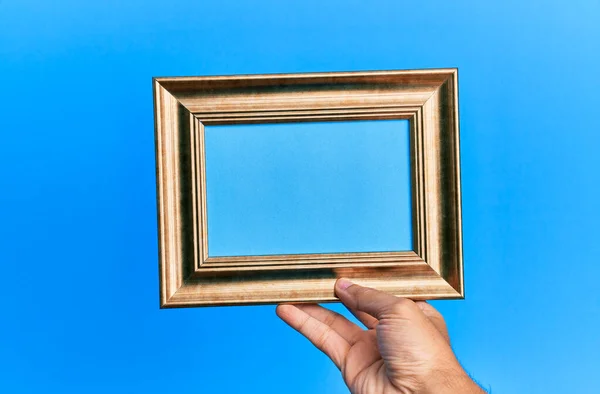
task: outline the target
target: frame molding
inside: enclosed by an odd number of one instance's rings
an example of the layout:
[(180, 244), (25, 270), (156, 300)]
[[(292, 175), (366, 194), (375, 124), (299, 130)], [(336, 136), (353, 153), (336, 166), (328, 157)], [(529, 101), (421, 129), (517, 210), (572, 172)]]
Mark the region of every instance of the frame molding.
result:
[[(333, 284), (338, 277), (348, 277), (357, 283), (413, 299), (464, 298), (463, 274), (457, 69), (433, 69), (425, 70), (316, 73), (153, 78), (154, 100), (159, 251), (160, 308), (196, 306), (257, 304), (288, 302), (328, 302), (337, 300), (333, 292)], [(407, 119), (410, 123), (411, 178), (413, 230), (413, 250), (404, 252), (347, 253), (219, 257), (208, 256), (204, 130), (204, 125), (352, 120)]]

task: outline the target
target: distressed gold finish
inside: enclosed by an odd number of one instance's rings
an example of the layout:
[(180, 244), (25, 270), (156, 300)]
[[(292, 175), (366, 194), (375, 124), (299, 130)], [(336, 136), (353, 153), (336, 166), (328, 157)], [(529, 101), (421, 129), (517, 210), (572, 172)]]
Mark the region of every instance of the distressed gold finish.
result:
[[(463, 280), (457, 69), (355, 72), (159, 78), (153, 79), (154, 94), (159, 238), (160, 307), (258, 304), (286, 302), (335, 302), (333, 287), (336, 278), (343, 276), (361, 284), (413, 299), (463, 298), (464, 292)], [(204, 125), (351, 120), (408, 119), (410, 123), (411, 178), (413, 230), (413, 251), (403, 252), (349, 253), (221, 257), (208, 256), (204, 130)]]

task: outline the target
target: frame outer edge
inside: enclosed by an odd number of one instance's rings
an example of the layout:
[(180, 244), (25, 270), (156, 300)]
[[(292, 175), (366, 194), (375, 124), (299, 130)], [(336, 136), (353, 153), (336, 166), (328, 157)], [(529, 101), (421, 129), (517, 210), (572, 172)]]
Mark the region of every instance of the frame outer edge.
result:
[(169, 300), (183, 284), (182, 270), (181, 239), (179, 232), (181, 228), (181, 214), (179, 206), (180, 195), (178, 162), (179, 150), (178, 143), (179, 135), (178, 102), (158, 81), (154, 80), (155, 107), (156, 113), (155, 128), (156, 152), (157, 212), (158, 210), (159, 250), (160, 304), (161, 308), (167, 306)]
[(423, 106), (424, 118), (424, 141), (425, 163), (426, 195), (427, 249), (427, 262), (455, 290), (460, 298), (464, 298), (463, 259), (462, 250), (462, 235), (459, 130), (456, 68), (450, 72), (447, 78)]
[[(414, 299), (437, 298), (464, 298), (462, 242), (462, 216), (460, 181), (460, 166), (457, 68), (390, 72), (389, 77), (393, 78), (397, 75), (409, 74), (426, 78), (429, 73), (445, 78), (422, 105), (422, 118), (423, 130), (422, 153), (424, 160), (425, 193), (424, 209), (426, 230), (424, 254), (428, 256), (437, 249), (430, 264), (429, 289), (422, 292), (413, 287), (419, 279), (399, 293)], [(270, 283), (263, 288), (253, 287), (257, 293), (239, 293), (241, 298), (219, 296), (215, 290), (202, 289), (205, 285), (213, 286), (206, 282), (199, 288), (200, 282), (186, 276), (189, 272), (186, 268), (187, 253), (182, 232), (186, 226), (187, 214), (182, 206), (182, 187), (185, 183), (180, 165), (180, 147), (183, 130), (181, 123), (189, 120), (182, 117), (183, 110), (189, 115), (191, 110), (173, 94), (164, 87), (160, 78), (153, 78), (155, 122), (155, 141), (157, 194), (160, 303), (161, 308), (220, 305), (261, 304), (279, 302), (290, 298), (285, 292), (268, 290)], [(328, 83), (328, 75), (344, 75), (365, 76), (370, 72), (353, 73), (330, 73), (306, 74), (300, 77), (325, 77), (322, 83)], [(311, 300), (319, 302), (336, 301), (315, 288), (310, 287)], [(433, 143), (434, 149), (437, 153), (432, 164), (428, 158), (430, 143), (427, 134), (432, 128), (437, 130)], [(452, 186), (441, 184), (443, 177), (437, 176), (435, 166), (447, 166), (443, 169), (452, 177)], [(431, 202), (431, 194), (437, 202), (447, 193), (450, 205), (437, 209)], [(183, 78), (163, 78), (168, 85), (187, 82)], [(448, 244), (452, 245), (453, 258), (448, 263)], [(391, 290), (393, 285), (384, 280), (380, 285)], [(433, 189), (428, 187), (433, 176), (437, 183)], [(430, 240), (432, 224), (437, 235)], [(442, 133), (453, 133), (441, 142)], [(264, 78), (269, 75), (257, 75), (246, 79)], [(205, 81), (221, 79), (220, 77), (207, 77)], [(228, 76), (222, 79), (235, 79), (241, 76)], [(451, 217), (444, 219), (445, 212), (451, 212)], [(383, 75), (387, 72), (376, 72), (372, 75)], [(295, 75), (287, 74), (279, 77), (287, 78)], [(417, 82), (409, 82), (415, 86), (419, 86)], [(365, 277), (366, 282), (373, 280)], [(430, 211), (435, 211), (431, 218)]]
[(456, 176), (456, 185), (457, 199), (456, 204), (458, 228), (457, 234), (458, 238), (457, 242), (458, 250), (460, 286), (458, 290), (463, 299), (466, 298), (464, 280), (464, 255), (463, 232), (462, 198), (462, 181), (460, 137), (460, 124), (458, 76), (458, 68), (455, 68), (452, 74), (452, 82), (454, 106), (454, 126), (456, 131), (455, 138), (455, 150), (456, 154), (455, 163), (457, 175)]
[(166, 295), (166, 275), (163, 269), (163, 265), (165, 261), (163, 245), (164, 225), (162, 215), (163, 210), (162, 203), (162, 149), (161, 126), (162, 115), (161, 90), (163, 89), (156, 78), (152, 78), (153, 105), (154, 109), (154, 131), (155, 153), (155, 172), (156, 194), (157, 230), (158, 265), (159, 283), (159, 307), (162, 308), (164, 307), (168, 298)]

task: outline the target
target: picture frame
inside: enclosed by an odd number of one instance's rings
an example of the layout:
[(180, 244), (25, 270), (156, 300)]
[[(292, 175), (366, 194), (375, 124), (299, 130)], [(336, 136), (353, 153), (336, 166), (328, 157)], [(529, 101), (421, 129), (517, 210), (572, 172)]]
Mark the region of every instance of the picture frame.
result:
[[(414, 299), (456, 299), (464, 297), (461, 206), (458, 94), (458, 69), (440, 69), (245, 75), (153, 78), (156, 161), (160, 293), (160, 308), (335, 301), (334, 282), (340, 277), (399, 296)], [(363, 120), (404, 119), (410, 121), (410, 157), (413, 241), (413, 251), (208, 257), (204, 125)]]

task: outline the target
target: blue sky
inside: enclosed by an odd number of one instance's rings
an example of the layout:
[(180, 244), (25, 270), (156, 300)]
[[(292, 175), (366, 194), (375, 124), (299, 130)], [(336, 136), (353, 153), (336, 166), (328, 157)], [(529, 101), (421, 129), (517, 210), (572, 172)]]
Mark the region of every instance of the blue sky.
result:
[(491, 2), (311, 1), (107, 1), (103, 2), (4, 0), (0, 2), (0, 253), (2, 314), (0, 320), (0, 391), (8, 393), (153, 393), (345, 393), (337, 369), (311, 345), (277, 319), (273, 306), (159, 310), (153, 124), (151, 77), (158, 76), (459, 67), (466, 300), (433, 302), (446, 317), (457, 356), (473, 376), (496, 393), (585, 393), (599, 391), (600, 317), (598, 220), (600, 119), (597, 114), (600, 83), (600, 4), (596, 1), (495, 1)]
[(205, 128), (208, 235), (209, 256), (388, 251), (412, 251), (409, 132), (408, 120), (367, 121), (211, 126)]

